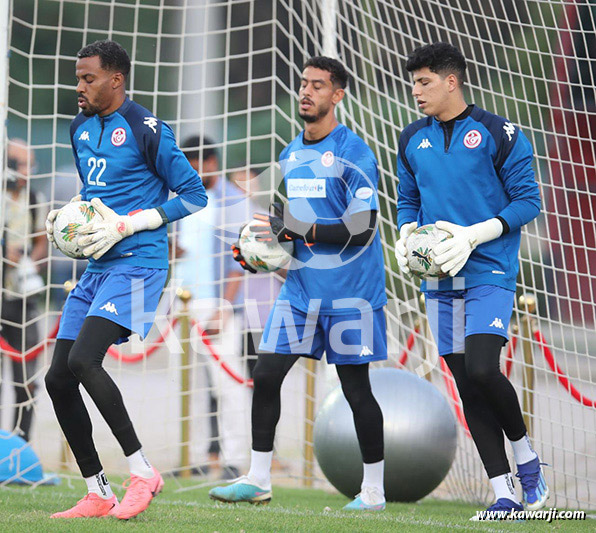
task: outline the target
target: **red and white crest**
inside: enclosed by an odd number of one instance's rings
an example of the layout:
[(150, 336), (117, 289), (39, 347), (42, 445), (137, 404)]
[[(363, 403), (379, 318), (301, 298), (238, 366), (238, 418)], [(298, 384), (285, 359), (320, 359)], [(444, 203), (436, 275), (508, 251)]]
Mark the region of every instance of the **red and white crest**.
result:
[(326, 167), (330, 167), (334, 162), (334, 155), (332, 151), (327, 151), (322, 155), (321, 160), (322, 165)]
[(482, 137), (481, 133), (477, 130), (470, 130), (465, 136), (463, 142), (466, 147), (470, 149), (473, 149), (479, 146), (482, 141)]
[(121, 146), (126, 140), (126, 131), (124, 128), (120, 127), (115, 129), (112, 133), (111, 137), (111, 141), (114, 146)]

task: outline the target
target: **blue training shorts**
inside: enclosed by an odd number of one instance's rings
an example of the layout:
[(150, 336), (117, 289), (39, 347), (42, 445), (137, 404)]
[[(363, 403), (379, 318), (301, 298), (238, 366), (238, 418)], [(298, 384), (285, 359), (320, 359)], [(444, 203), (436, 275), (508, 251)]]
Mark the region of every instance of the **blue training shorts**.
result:
[(465, 337), (476, 334), (496, 334), (508, 339), (508, 328), (513, 309), (515, 292), (497, 286), (487, 285), (481, 285), (465, 290), (439, 291), (426, 291), (425, 296), (426, 312), (430, 327), (441, 356), (456, 353), (465, 353)]
[[(57, 336), (58, 339), (76, 340), (86, 316), (96, 316), (108, 319), (138, 334), (142, 339), (146, 336), (153, 323), (157, 306), (167, 278), (167, 270), (123, 265), (117, 265), (99, 273), (84, 272), (76, 286), (70, 293), (65, 303)], [(126, 342), (128, 338), (120, 338), (116, 344)]]
[(357, 310), (353, 313), (338, 315), (322, 315), (316, 312), (307, 314), (292, 307), (287, 300), (278, 300), (271, 311), (267, 321), (259, 348), (260, 351), (273, 353), (299, 355), (320, 360), (325, 351), (328, 364), (362, 364), (387, 359), (386, 321), (383, 309), (364, 311)]

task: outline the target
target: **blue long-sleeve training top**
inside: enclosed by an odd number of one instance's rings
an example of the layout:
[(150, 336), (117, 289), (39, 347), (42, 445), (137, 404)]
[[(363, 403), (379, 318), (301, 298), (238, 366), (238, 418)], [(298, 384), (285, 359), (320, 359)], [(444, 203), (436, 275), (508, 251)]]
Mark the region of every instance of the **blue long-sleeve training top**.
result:
[[(445, 124), (432, 117), (423, 118), (407, 126), (400, 135), (397, 165), (399, 182), (397, 208), (398, 226), (415, 221), (422, 225), (444, 220), (463, 226), (467, 226), (499, 216), (505, 228), (503, 236), (479, 246), (474, 251), (457, 277), (465, 279), (465, 288), (488, 284), (514, 290), (519, 269), (518, 255), (520, 243), (521, 227), (539, 215), (541, 205), (540, 194), (532, 166), (533, 152), (531, 144), (519, 128), (506, 119), (470, 105), (468, 110), (455, 120), (450, 137)], [(440, 281), (432, 290), (450, 290), (456, 287), (451, 278)], [(423, 282), (422, 291), (427, 288)]]
[[(112, 114), (102, 117), (98, 115), (87, 117), (80, 113), (72, 122), (70, 132), (76, 166), (83, 185), (81, 193), (84, 200), (99, 198), (119, 215), (127, 215), (142, 209), (157, 208), (166, 222), (172, 222), (202, 209), (207, 203), (207, 196), (201, 179), (177, 145), (171, 128), (143, 107), (126, 98), (122, 106)], [(168, 269), (167, 225), (165, 224), (155, 230), (139, 232), (119, 242), (98, 260), (90, 259), (89, 271), (100, 272), (116, 264)], [(168, 200), (169, 191), (175, 192), (176, 196)]]

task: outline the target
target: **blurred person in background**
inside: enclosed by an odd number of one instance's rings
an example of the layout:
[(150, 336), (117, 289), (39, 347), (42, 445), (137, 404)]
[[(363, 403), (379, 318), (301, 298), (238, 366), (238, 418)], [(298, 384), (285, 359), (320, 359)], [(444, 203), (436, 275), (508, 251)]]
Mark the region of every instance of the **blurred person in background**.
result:
[[(82, 259), (74, 260), (66, 256), (58, 249), (50, 247), (48, 259), (48, 283), (51, 287), (50, 296), (50, 304), (52, 309), (60, 309), (63, 305), (67, 296), (67, 292), (64, 288), (64, 283), (68, 281), (76, 281), (81, 278), (88, 264), (86, 260)], [(47, 192), (51, 200), (51, 209), (59, 209), (69, 203), (71, 199), (80, 193), (80, 182), (76, 168), (74, 164), (64, 165), (57, 168)]]
[[(245, 304), (244, 322), (242, 346), (246, 356), (249, 375), (252, 377), (258, 354), (258, 348), (269, 313), (281, 289), (286, 272), (283, 268), (276, 273), (270, 273), (262, 272), (246, 277), (242, 292)], [(247, 168), (248, 169), (233, 172), (229, 178), (240, 188), (245, 191), (249, 200), (251, 213), (260, 211), (266, 213), (268, 208), (261, 207), (261, 203), (268, 207), (270, 194), (268, 191), (261, 191), (261, 180), (259, 180), (259, 174), (255, 169)], [(262, 197), (266, 198), (264, 202), (258, 202)]]
[[(242, 297), (243, 269), (231, 258), (228, 241), (237, 237), (238, 227), (252, 215), (246, 213), (245, 193), (220, 174), (220, 158), (211, 138), (196, 135), (188, 138), (182, 143), (182, 149), (191, 165), (202, 177), (209, 201), (207, 209), (178, 222), (175, 245), (177, 257), (173, 277), (192, 293), (191, 312), (202, 328), (211, 338), (211, 342), (222, 359), (239, 375), (245, 375), (241, 352)], [(201, 354), (206, 358), (206, 384), (209, 390), (208, 398), (201, 398), (195, 407), (198, 412), (196, 419), (209, 424), (211, 435), (208, 444), (209, 462), (192, 472), (197, 474), (206, 473), (217, 463), (218, 455), (223, 467), (222, 478), (227, 479), (238, 477), (240, 468), (245, 460), (245, 442), (248, 437), (248, 417), (249, 393), (247, 386), (238, 383), (215, 362), (207, 350), (200, 349)], [(209, 402), (209, 417), (204, 417), (202, 411), (205, 399)], [(198, 457), (204, 454), (203, 446), (195, 443), (194, 450)], [(201, 428), (200, 435), (208, 434), (207, 428)]]
[[(39, 315), (38, 295), (44, 284), (40, 271), (47, 256), (47, 242), (45, 236), (45, 225), (46, 211), (43, 196), (32, 189), (30, 179), (36, 164), (34, 151), (22, 139), (10, 139), (7, 148), (7, 166), (1, 207), (3, 214), (3, 251), (1, 319), (2, 330), (0, 334), (16, 351), (25, 352), (39, 342), (40, 338), (35, 318)], [(10, 360), (15, 394), (15, 408), (11, 430), (28, 441), (30, 436), (33, 413), (33, 400), (36, 388), (33, 378), (37, 365), (37, 358), (26, 361)]]

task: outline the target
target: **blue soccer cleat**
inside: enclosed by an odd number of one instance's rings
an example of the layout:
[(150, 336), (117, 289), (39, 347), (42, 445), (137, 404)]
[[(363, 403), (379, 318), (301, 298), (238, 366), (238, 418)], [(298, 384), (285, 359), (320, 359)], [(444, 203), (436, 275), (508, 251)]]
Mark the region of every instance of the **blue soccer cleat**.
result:
[(537, 510), (543, 508), (549, 495), (549, 490), (542, 471), (540, 460), (537, 456), (534, 460), (524, 464), (518, 465), (518, 472), (516, 475), (520, 480), (523, 491), (523, 497), (525, 505), (528, 510)]
[(353, 501), (343, 507), (343, 510), (370, 511), (380, 511), (384, 510), (386, 506), (385, 497), (378, 489), (366, 486), (362, 489), (361, 493), (357, 495)]
[[(515, 511), (519, 512), (524, 510), (523, 506), (519, 503), (506, 498), (499, 498), (496, 502), (487, 508), (486, 511), (480, 512), (468, 520), (473, 521), (498, 521), (511, 519), (511, 511)], [(520, 519), (515, 521), (521, 521)]]
[(272, 494), (271, 490), (264, 489), (253, 484), (247, 476), (242, 476), (229, 485), (220, 487), (215, 487), (209, 491), (209, 497), (214, 500), (229, 503), (234, 503), (245, 502), (258, 505), (263, 505), (268, 504), (271, 500)]

